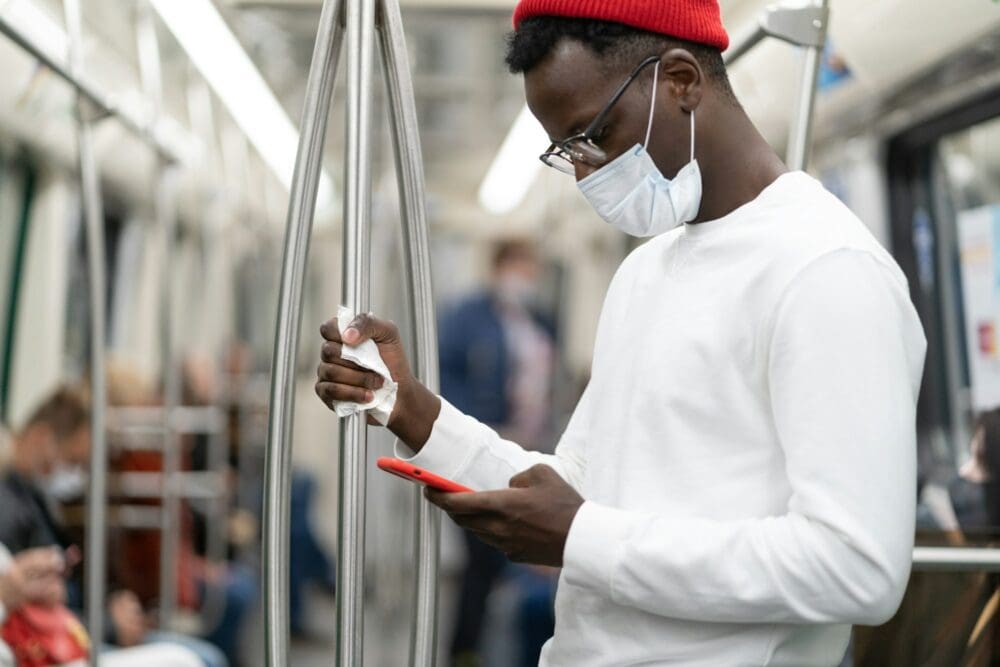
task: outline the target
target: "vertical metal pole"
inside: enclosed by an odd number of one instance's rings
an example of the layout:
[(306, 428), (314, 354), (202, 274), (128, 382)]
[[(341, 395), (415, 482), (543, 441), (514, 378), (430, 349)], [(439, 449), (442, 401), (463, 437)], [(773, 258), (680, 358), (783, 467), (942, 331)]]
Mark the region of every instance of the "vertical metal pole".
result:
[(181, 506), (177, 486), (181, 462), (181, 440), (177, 431), (176, 413), (181, 401), (182, 379), (175, 353), (176, 348), (174, 315), (175, 311), (174, 266), (176, 239), (176, 217), (173, 198), (175, 176), (172, 169), (162, 165), (157, 179), (155, 200), (157, 225), (161, 230), (163, 239), (163, 258), (161, 294), (162, 360), (164, 388), (162, 473), (161, 477), (160, 556), (159, 588), (160, 594), (159, 624), (162, 629), (171, 629), (176, 611), (177, 571)]
[[(220, 363), (219, 382), (215, 404), (218, 408), (219, 423), (211, 429), (208, 438), (207, 470), (212, 472), (217, 486), (209, 504), (207, 527), (206, 559), (210, 564), (225, 565), (227, 551), (227, 519), (229, 507), (228, 484), (228, 415), (227, 406), (230, 395), (228, 377), (220, 350), (216, 350), (212, 358)], [(193, 130), (204, 141), (207, 148), (209, 167), (216, 172), (218, 164), (215, 139), (216, 125), (211, 93), (206, 82), (195, 74), (187, 86), (187, 105)], [(202, 243), (208, 258), (225, 256), (221, 203), (218, 191), (202, 193)], [(225, 592), (222, 586), (208, 586), (201, 602), (201, 621), (203, 629), (209, 631), (218, 626), (225, 609)]]
[[(347, 110), (343, 266), (343, 304), (357, 312), (367, 312), (370, 305), (370, 274), (371, 232), (370, 228), (372, 79), (375, 33), (375, 0), (346, 0)], [(358, 414), (341, 421), (340, 478), (338, 513), (338, 601), (337, 610), (338, 666), (362, 665), (365, 531), (365, 505), (367, 434), (367, 415)]]
[[(412, 309), (415, 332), (415, 364), (418, 377), (433, 391), (438, 390), (438, 358), (430, 263), (430, 253), (422, 154), (411, 75), (398, 0), (380, 0), (380, 47), (385, 67), (402, 215), (407, 296)], [(410, 662), (411, 667), (432, 667), (436, 666), (440, 515), (417, 488), (415, 494), (417, 511), (415, 549), (417, 567), (413, 633), (411, 637)]]
[[(103, 205), (93, 143), (91, 117), (93, 111), (78, 92), (77, 105), (78, 154), (84, 215), (87, 234), (87, 251), (89, 274), (91, 369), (91, 389), (92, 397), (90, 471), (87, 510), (87, 532), (85, 569), (87, 626), (96, 648), (91, 650), (90, 665), (97, 666), (100, 661), (98, 647), (104, 635), (104, 621), (106, 554), (107, 443), (105, 429), (105, 410), (106, 406), (105, 367), (106, 275)], [(64, 10), (69, 42), (69, 64), (74, 76), (79, 77), (83, 69), (82, 54), (82, 19), (79, 0), (64, 0)]]
[[(786, 164), (793, 170), (804, 170), (808, 160), (811, 140), (814, 111), (823, 46), (801, 47), (802, 55), (802, 78), (799, 96), (790, 128)], [(829, 0), (820, 0), (818, 5), (824, 9), (829, 5)]]
[(288, 593), (289, 555), (289, 529), (292, 431), (294, 412), (295, 373), (305, 275), (311, 230), (319, 184), (329, 111), (342, 39), (342, 0), (324, 0), (306, 91), (298, 150), (290, 197), (279, 298), (270, 391), (270, 407), (265, 462), (264, 491), (264, 528), (263, 535), (265, 664), (269, 667), (287, 667), (289, 618)]
[[(176, 486), (178, 473), (181, 467), (181, 443), (174, 421), (176, 410), (181, 401), (181, 377), (175, 354), (174, 262), (176, 231), (176, 216), (174, 197), (174, 176), (169, 165), (158, 157), (154, 202), (156, 222), (163, 239), (163, 259), (161, 293), (162, 361), (164, 390), (163, 404), (163, 438), (161, 488), (159, 593), (160, 597), (159, 618), (160, 627), (167, 630), (172, 626), (176, 610), (177, 572), (181, 505)], [(159, 47), (151, 7), (144, 2), (137, 8), (136, 23), (137, 50), (142, 84), (145, 93), (153, 102), (155, 116), (160, 115), (162, 108), (162, 78)]]

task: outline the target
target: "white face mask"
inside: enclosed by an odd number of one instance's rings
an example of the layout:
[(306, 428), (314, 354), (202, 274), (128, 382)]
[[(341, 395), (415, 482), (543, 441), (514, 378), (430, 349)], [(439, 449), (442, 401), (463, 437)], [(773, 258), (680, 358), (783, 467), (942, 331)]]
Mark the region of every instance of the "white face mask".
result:
[(507, 305), (525, 307), (532, 305), (535, 300), (536, 289), (532, 281), (525, 277), (514, 273), (506, 273), (497, 279), (495, 291), (500, 301)]
[(57, 464), (47, 478), (45, 483), (46, 491), (53, 497), (60, 501), (73, 500), (84, 495), (88, 480), (86, 471), (78, 465)]
[(651, 133), (658, 81), (658, 63), (655, 71), (649, 122), (644, 146), (639, 144), (578, 183), (578, 187), (591, 205), (606, 222), (632, 236), (647, 237), (658, 235), (696, 218), (700, 208), (702, 195), (702, 181), (699, 167), (694, 155), (695, 118), (691, 111), (691, 137), (690, 160), (671, 181), (665, 178), (646, 151)]

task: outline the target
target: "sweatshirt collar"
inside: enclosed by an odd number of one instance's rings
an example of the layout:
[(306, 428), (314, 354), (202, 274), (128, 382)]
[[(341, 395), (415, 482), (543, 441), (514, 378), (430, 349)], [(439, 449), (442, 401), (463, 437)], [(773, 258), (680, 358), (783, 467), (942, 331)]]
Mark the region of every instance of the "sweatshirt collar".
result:
[(700, 239), (717, 234), (741, 219), (745, 218), (754, 209), (765, 204), (778, 192), (796, 182), (800, 178), (807, 175), (801, 171), (789, 171), (781, 175), (761, 191), (757, 197), (720, 218), (699, 223), (684, 223), (684, 236), (693, 239)]

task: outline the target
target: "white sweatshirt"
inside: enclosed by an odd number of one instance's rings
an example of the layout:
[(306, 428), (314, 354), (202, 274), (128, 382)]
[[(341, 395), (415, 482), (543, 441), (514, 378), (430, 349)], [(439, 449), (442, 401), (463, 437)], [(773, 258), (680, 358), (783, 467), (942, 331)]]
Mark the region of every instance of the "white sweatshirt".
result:
[(839, 664), (847, 645), (851, 624), (879, 624), (895, 613), (908, 579), (913, 542), (915, 499), (915, 410), (926, 344), (902, 271), (861, 222), (812, 177), (798, 171), (781, 176), (756, 199), (719, 220), (679, 228), (643, 244), (624, 261), (610, 286), (598, 328), (591, 380), (553, 457), (528, 452), (444, 402), (430, 439), (413, 462), (478, 490), (505, 488), (513, 475), (538, 463), (550, 465), (586, 498), (568, 535), (556, 605), (556, 632), (542, 652), (541, 665), (567, 667), (626, 665), (784, 665), (798, 667)]

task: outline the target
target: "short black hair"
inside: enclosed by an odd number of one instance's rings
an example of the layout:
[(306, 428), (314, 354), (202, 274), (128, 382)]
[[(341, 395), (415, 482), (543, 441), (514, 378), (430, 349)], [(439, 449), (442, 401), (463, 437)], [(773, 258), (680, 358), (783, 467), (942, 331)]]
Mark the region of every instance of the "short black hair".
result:
[(682, 48), (690, 52), (697, 60), (708, 78), (717, 84), (724, 94), (735, 100), (721, 52), (718, 48), (643, 30), (619, 23), (592, 19), (549, 16), (537, 16), (523, 20), (516, 30), (508, 34), (505, 62), (513, 74), (528, 73), (548, 57), (562, 40), (569, 39), (580, 42), (603, 60), (610, 70), (626, 70), (635, 66), (644, 58), (675, 48)]

